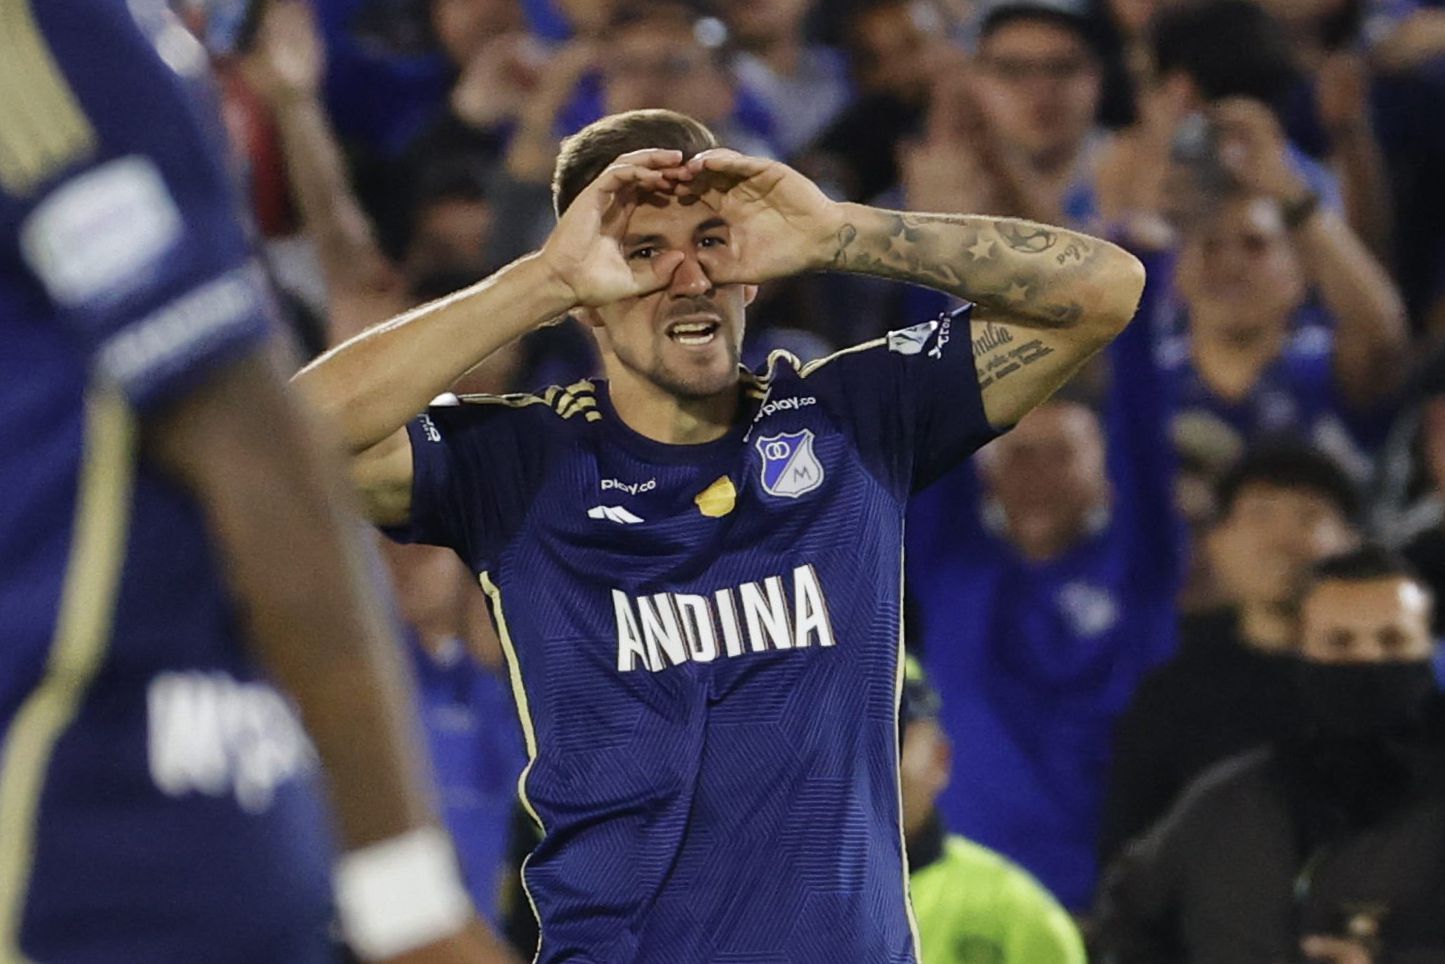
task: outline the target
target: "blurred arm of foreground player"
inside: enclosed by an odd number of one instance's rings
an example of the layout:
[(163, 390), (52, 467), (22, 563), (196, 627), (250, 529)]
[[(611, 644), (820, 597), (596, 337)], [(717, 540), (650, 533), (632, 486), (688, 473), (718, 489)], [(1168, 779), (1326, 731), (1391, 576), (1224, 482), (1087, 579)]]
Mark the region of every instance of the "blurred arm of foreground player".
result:
[[(278, 683), (295, 697), (322, 762), (345, 855), (339, 870), (339, 898), (345, 924), (347, 863), (437, 824), (418, 759), (408, 709), (409, 693), (396, 646), (362, 556), (359, 529), (348, 520), (345, 487), (326, 443), (312, 429), (303, 408), (287, 395), (279, 365), (257, 354), (219, 371), (203, 386), (147, 422), (144, 429), (148, 453), (200, 499), (226, 567), (256, 654)], [(411, 947), (392, 939), (392, 951), (371, 957), (398, 964), (509, 964), (514, 960), (463, 907), (438, 928), (434, 917), (430, 933)], [(434, 876), (415, 865), (382, 867), (398, 885), (409, 878), (419, 891), (432, 885)], [(438, 885), (437, 901), (454, 900), (455, 868), (449, 864)]]

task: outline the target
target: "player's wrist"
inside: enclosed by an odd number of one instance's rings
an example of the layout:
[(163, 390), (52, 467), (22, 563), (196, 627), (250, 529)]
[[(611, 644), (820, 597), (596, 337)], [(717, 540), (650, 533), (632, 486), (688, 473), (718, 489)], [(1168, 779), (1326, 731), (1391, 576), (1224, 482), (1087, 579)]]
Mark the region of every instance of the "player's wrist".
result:
[(845, 225), (849, 223), (848, 208), (858, 206), (845, 202), (838, 202), (829, 200), (817, 218), (818, 229), (816, 233), (817, 241), (812, 255), (810, 267), (815, 270), (833, 266), (839, 251), (841, 233)]
[(544, 315), (546, 320), (579, 307), (582, 302), (577, 290), (568, 278), (567, 273), (558, 267), (546, 248), (521, 258), (514, 267), (522, 274), (520, 281), (524, 289), (529, 292), (537, 299), (540, 306), (539, 312)]
[(377, 961), (396, 957), (462, 933), (475, 916), (468, 893), (463, 886), (449, 838), (437, 827), (427, 825), (349, 852), (341, 857), (335, 872), (335, 892), (342, 931), (350, 947), (362, 961)]

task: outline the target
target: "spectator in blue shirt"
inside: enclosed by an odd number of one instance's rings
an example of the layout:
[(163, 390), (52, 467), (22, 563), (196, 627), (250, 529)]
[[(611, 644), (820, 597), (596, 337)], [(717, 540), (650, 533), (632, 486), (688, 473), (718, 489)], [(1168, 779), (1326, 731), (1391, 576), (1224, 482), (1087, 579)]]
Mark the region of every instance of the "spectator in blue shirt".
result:
[(1152, 294), (1146, 290), (1142, 312), (1110, 350), (1115, 373), (1103, 423), (1089, 407), (1063, 399), (1044, 405), (980, 454), (978, 467), (963, 466), (915, 498), (909, 514), (907, 576), (921, 622), (921, 661), (945, 700), (940, 720), (955, 748), (955, 779), (937, 803), (949, 827), (1016, 860), (1043, 882), (1067, 908), (1088, 907), (1096, 875), (1095, 845), (1114, 721), (1127, 705), (1139, 680), (1172, 652), (1182, 549), (1172, 503), (1173, 461), (1167, 439), (1168, 401), (1152, 359)]

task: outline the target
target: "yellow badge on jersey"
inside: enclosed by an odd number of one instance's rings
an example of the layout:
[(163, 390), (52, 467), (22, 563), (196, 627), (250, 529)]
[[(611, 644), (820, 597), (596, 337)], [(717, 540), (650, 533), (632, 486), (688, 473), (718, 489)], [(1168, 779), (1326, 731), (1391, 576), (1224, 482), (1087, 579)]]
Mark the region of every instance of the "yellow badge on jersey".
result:
[(712, 518), (720, 518), (730, 513), (735, 508), (737, 493), (735, 487), (730, 478), (726, 475), (719, 478), (694, 499), (702, 515)]

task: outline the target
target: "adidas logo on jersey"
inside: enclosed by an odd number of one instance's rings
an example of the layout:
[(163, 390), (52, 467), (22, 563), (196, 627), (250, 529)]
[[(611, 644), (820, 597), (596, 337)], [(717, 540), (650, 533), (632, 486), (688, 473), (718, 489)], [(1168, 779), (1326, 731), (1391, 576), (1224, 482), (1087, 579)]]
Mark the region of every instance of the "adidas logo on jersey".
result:
[(621, 524), (639, 524), (645, 521), (625, 508), (617, 506), (605, 506), (599, 505), (588, 510), (588, 518), (609, 520)]
[(617, 625), (618, 672), (628, 672), (641, 668), (655, 672), (690, 661), (710, 662), (720, 656), (739, 657), (749, 653), (835, 646), (827, 600), (813, 565), (795, 567), (790, 580), (781, 575), (718, 590), (710, 595), (663, 592), (634, 598), (615, 588), (612, 592)]

